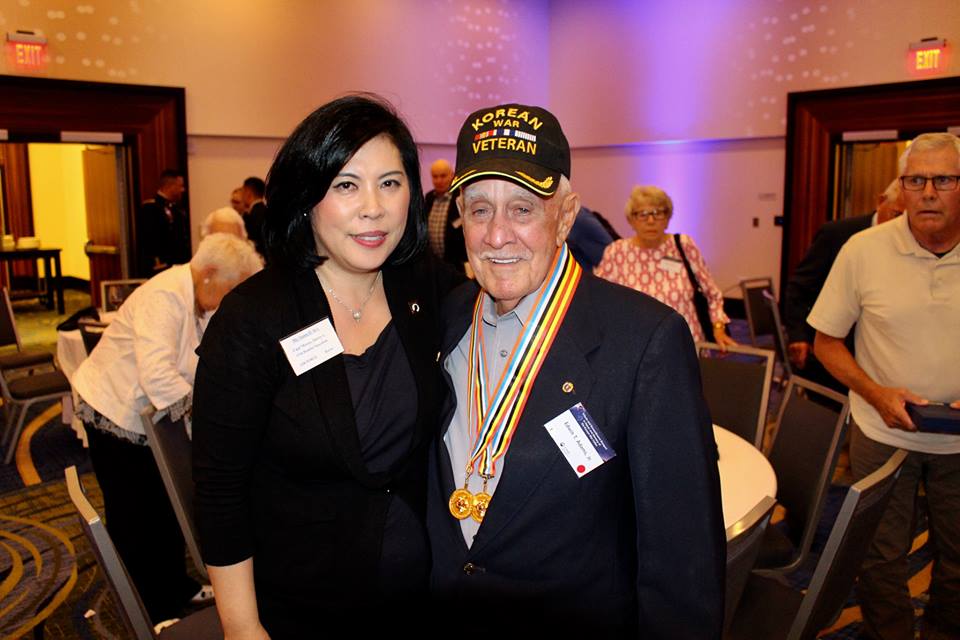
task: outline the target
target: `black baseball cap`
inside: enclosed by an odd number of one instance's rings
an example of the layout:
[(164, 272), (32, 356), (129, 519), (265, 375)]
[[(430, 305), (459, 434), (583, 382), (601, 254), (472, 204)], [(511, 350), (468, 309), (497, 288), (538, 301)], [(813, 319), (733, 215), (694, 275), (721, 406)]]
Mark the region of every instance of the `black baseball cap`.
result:
[(560, 176), (570, 177), (570, 155), (569, 146), (558, 121), (551, 113), (540, 107), (517, 104), (507, 104), (479, 110), (468, 116), (458, 135), (456, 170), (450, 189), (455, 190), (477, 179), (496, 177), (508, 179), (540, 195), (551, 196), (557, 189)]

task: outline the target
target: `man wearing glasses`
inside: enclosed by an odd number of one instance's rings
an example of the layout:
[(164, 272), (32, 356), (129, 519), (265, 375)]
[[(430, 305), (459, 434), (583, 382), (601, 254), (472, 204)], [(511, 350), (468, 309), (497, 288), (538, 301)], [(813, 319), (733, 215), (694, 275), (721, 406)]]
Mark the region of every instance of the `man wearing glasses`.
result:
[[(851, 465), (857, 481), (881, 466), (898, 447), (910, 452), (889, 504), (862, 566), (858, 591), (866, 638), (912, 640), (914, 617), (907, 581), (910, 576), (907, 558), (912, 544), (914, 504), (921, 481), (926, 489), (931, 543), (935, 546), (930, 598), (924, 614), (923, 639), (960, 638), (960, 477), (960, 435), (918, 428), (908, 411), (912, 405), (943, 403), (960, 410), (960, 187), (960, 138), (944, 133), (919, 135), (900, 158), (899, 171), (905, 215), (856, 235), (844, 245), (807, 320), (817, 331), (814, 352), (831, 374), (850, 388), (851, 411), (855, 423), (851, 436)], [(855, 360), (842, 340), (855, 322)]]

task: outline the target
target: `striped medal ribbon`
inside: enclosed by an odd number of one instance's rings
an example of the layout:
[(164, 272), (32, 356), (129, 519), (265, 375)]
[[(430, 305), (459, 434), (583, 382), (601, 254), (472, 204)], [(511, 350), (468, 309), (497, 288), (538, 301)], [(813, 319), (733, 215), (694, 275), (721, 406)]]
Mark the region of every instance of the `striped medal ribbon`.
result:
[[(454, 491), (448, 500), (451, 515), (460, 520), (470, 517), (481, 523), (492, 498), (486, 491), (488, 481), (495, 476), (497, 462), (506, 454), (538, 374), (567, 312), (583, 271), (564, 244), (558, 249), (551, 267), (547, 285), (539, 295), (512, 350), (508, 363), (492, 393), (488, 393), (483, 344), (482, 302), (484, 293), (480, 292), (475, 303), (468, 356), (468, 423), (476, 435), (468, 463), (463, 487)], [(484, 480), (481, 492), (474, 494), (467, 489), (469, 480), (476, 469)]]

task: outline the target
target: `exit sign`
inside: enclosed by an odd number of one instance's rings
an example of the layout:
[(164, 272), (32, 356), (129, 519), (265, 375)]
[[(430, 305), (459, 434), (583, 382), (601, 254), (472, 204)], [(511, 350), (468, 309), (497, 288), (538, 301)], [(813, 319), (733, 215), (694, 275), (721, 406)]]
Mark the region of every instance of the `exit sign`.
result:
[(908, 71), (913, 75), (923, 76), (940, 73), (948, 69), (949, 55), (945, 39), (929, 38), (915, 43), (911, 43), (907, 57)]
[(31, 72), (40, 71), (46, 68), (49, 58), (46, 38), (35, 35), (31, 32), (14, 32), (7, 34), (6, 46), (8, 63), (14, 70)]

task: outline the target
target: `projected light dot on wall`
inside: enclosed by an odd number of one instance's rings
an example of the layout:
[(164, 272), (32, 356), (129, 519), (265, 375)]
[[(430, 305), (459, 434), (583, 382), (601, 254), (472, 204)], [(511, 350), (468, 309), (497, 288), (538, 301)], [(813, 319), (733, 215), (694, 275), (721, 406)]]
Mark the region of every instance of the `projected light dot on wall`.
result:
[(65, 19), (66, 15), (65, 11), (52, 10), (48, 10), (47, 13), (47, 17), (52, 20), (58, 20)]
[(118, 17), (114, 16), (112, 16), (108, 18), (108, 22), (109, 24), (114, 26), (118, 25), (120, 21)]
[(65, 41), (67, 37), (65, 33), (61, 32), (58, 32), (55, 36), (56, 39), (61, 42)]
[(76, 11), (81, 14), (85, 14), (90, 15), (94, 13), (95, 9), (93, 5), (76, 5)]
[(22, 7), (29, 7), (31, 3), (30, 0), (19, 0), (19, 5)]
[(81, 63), (83, 66), (87, 67), (91, 66), (92, 62), (90, 59), (85, 57), (86, 58), (82, 58)]
[(76, 33), (75, 38), (79, 41), (84, 41), (87, 39), (87, 35), (85, 32), (81, 31)]
[(61, 55), (59, 55), (55, 57), (55, 62), (58, 64), (63, 64), (67, 61), (66, 60), (65, 56)]

